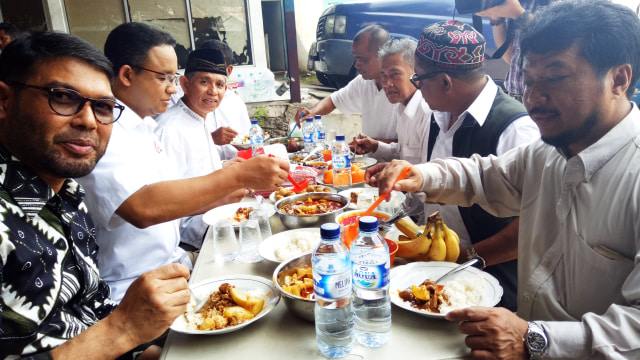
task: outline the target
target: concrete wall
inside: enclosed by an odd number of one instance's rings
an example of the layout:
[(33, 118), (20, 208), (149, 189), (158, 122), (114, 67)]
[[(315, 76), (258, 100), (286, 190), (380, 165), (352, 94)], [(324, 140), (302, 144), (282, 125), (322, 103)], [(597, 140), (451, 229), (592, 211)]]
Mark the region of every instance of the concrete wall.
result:
[(297, 36), (298, 60), (300, 73), (303, 74), (307, 73), (307, 60), (310, 46), (316, 40), (316, 29), (318, 20), (324, 8), (323, 2), (316, 0), (294, 0), (295, 17)]

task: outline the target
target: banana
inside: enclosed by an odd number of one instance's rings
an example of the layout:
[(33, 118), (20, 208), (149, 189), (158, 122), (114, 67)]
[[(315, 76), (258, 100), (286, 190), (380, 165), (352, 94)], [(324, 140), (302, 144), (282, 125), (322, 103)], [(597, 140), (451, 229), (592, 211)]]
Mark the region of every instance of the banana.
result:
[(457, 234), (452, 230), (446, 226), (443, 221), (442, 225), (443, 231), (443, 236), (446, 247), (446, 254), (445, 261), (450, 262), (456, 262), (459, 256), (460, 251), (459, 244), (459, 238)]
[(395, 225), (402, 233), (411, 239), (415, 239), (419, 237), (418, 234), (421, 230), (407, 215), (397, 221)]
[(439, 217), (433, 226), (434, 228), (434, 232), (431, 245), (426, 257), (427, 261), (444, 261), (446, 257), (447, 253), (446, 245), (443, 237), (442, 230), (442, 221)]
[[(426, 255), (431, 247), (431, 239), (429, 231), (425, 230), (419, 237), (412, 240), (402, 240), (397, 242), (399, 246), (396, 256), (407, 258), (414, 258)], [(406, 237), (400, 235), (401, 239)]]

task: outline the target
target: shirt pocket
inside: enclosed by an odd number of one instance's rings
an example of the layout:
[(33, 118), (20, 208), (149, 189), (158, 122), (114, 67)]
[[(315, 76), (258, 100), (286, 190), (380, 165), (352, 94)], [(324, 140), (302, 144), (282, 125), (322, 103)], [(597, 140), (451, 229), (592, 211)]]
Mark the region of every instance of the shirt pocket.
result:
[(407, 145), (403, 145), (402, 150), (402, 156), (403, 160), (405, 160), (413, 164), (418, 164), (422, 162), (422, 155), (421, 144), (411, 146)]

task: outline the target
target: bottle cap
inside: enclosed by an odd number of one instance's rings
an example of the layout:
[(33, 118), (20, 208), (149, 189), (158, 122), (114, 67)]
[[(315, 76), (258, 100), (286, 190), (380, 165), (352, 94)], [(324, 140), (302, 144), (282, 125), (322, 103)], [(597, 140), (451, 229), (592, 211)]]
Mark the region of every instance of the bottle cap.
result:
[(366, 217), (361, 217), (359, 220), (359, 230), (365, 232), (370, 232), (377, 231), (378, 229), (378, 221), (376, 217), (372, 216), (364, 216)]
[(326, 224), (322, 224), (320, 230), (320, 234), (322, 239), (338, 239), (340, 236), (340, 228), (338, 224), (336, 223), (324, 223)]
[(317, 119), (321, 119), (322, 116), (320, 115), (315, 115), (314, 118)]
[(260, 122), (257, 120), (251, 120), (251, 124), (254, 125), (254, 124), (258, 124)]
[(344, 141), (345, 139), (345, 135), (336, 135), (335, 139), (337, 140), (335, 141)]
[(307, 123), (312, 122), (313, 122), (313, 118), (311, 117), (307, 117), (306, 120)]

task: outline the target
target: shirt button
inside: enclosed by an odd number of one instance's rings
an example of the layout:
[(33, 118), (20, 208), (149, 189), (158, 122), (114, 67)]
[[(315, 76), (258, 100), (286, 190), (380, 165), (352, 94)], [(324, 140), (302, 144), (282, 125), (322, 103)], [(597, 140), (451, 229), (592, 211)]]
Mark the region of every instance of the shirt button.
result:
[(552, 262), (551, 259), (546, 259), (544, 262), (544, 266), (548, 267), (551, 266)]

